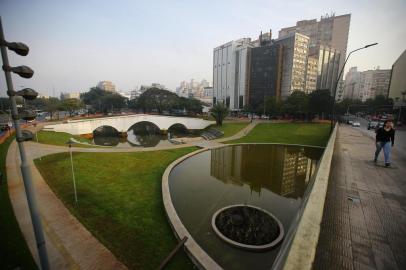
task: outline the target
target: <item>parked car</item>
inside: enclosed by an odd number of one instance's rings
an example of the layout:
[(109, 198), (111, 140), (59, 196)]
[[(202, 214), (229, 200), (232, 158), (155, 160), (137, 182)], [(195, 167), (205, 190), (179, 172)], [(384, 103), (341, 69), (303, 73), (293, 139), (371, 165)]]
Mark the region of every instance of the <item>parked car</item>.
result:
[(350, 125), (352, 125), (354, 121), (353, 120), (349, 120), (348, 123)]
[(378, 121), (370, 121), (368, 124), (367, 128), (368, 130), (372, 129), (376, 129), (378, 125)]
[(358, 122), (353, 122), (352, 125), (354, 127), (360, 127), (360, 123)]
[(383, 121), (379, 121), (379, 122), (376, 128), (380, 128), (384, 126), (384, 122)]

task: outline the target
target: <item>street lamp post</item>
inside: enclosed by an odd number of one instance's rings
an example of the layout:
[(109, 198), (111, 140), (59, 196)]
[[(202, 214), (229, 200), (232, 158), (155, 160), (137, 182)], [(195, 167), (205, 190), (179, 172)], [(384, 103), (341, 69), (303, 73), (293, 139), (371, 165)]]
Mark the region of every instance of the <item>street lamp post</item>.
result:
[[(49, 270), (49, 264), (45, 240), (37, 204), (31, 173), (27, 159), (23, 142), (25, 141), (32, 140), (33, 136), (31, 132), (25, 130), (21, 130), (19, 122), (20, 117), (18, 113), (16, 101), (16, 96), (21, 96), (25, 99), (31, 100), (36, 98), (38, 93), (29, 88), (18, 91), (14, 91), (11, 72), (15, 73), (24, 78), (31, 78), (34, 72), (31, 68), (24, 66), (10, 67), (7, 54), (7, 48), (22, 56), (26, 56), (30, 50), (25, 44), (16, 42), (7, 42), (5, 39), (0, 16), (0, 44), (3, 66), (3, 70), (5, 74), (8, 95), (10, 100), (11, 106), (10, 110), (16, 133), (16, 139), (19, 149), (21, 161), (21, 171), (29, 209), (33, 227), (41, 268), (43, 270)], [(36, 116), (29, 112), (25, 112), (23, 119), (28, 120), (32, 120)]]
[(75, 203), (79, 202), (78, 201), (77, 196), (76, 183), (74, 171), (73, 161), (72, 150), (71, 148), (74, 143), (76, 142), (71, 139), (69, 139), (69, 141), (65, 143), (68, 144), (69, 148), (70, 156), (71, 165), (72, 177), (74, 191)]
[(333, 98), (333, 104), (331, 112), (331, 127), (330, 132), (332, 132), (334, 124), (334, 120), (335, 106), (336, 95), (338, 84), (339, 82), (345, 66), (351, 54), (357, 51), (371, 47), (376, 45), (379, 43), (372, 43), (360, 48), (354, 50), (349, 53), (342, 67), (338, 76), (334, 87)]

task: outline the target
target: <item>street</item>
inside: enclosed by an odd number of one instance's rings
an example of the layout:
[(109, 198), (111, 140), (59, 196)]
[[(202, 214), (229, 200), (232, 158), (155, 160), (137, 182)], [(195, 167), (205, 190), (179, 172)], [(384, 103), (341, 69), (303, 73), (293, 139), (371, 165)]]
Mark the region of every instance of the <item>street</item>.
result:
[[(404, 164), (406, 164), (406, 128), (404, 127), (400, 127), (402, 128), (397, 128), (395, 134), (395, 143), (393, 148), (393, 152), (394, 154), (393, 159), (394, 163), (398, 163), (400, 162)], [(373, 130), (367, 130), (368, 122), (366, 119), (362, 118), (356, 118), (356, 122), (357, 120), (360, 124), (360, 127), (352, 127), (352, 128), (360, 130), (365, 136), (369, 136), (373, 138), (375, 138), (375, 131)], [(371, 151), (373, 150), (374, 152), (374, 146), (371, 146)], [(373, 158), (371, 153), (371, 159)]]

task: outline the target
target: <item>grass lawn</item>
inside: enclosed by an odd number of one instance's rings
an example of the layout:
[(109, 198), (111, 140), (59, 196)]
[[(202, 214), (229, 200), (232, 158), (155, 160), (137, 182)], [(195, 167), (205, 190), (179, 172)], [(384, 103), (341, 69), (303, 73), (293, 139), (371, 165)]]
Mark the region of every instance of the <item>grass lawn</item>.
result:
[(222, 131), (223, 133), (224, 131), (224, 137), (227, 137), (235, 135), (237, 133), (244, 128), (250, 123), (248, 122), (223, 122), (223, 125), (220, 127), (215, 125), (211, 126), (210, 127), (210, 128), (214, 128)]
[(0, 186), (0, 264), (0, 269), (38, 269), (34, 261), (21, 232), (13, 211), (8, 192), (5, 164), (7, 151), (11, 142), (14, 138), (14, 136), (10, 136), (4, 143), (0, 144), (0, 170), (3, 174), (3, 180)]
[[(161, 185), (162, 175), (166, 167), (174, 160), (198, 148), (192, 147), (169, 150), (129, 153), (74, 153), (73, 157), (78, 195), (78, 205), (75, 205), (71, 174), (69, 155), (65, 153), (50, 155), (34, 161), (47, 183), (73, 214), (109, 249), (124, 263), (131, 269), (156, 269), (177, 243), (166, 217), (162, 200)], [(181, 250), (171, 262), (167, 269), (193, 269), (193, 264)]]
[[(66, 142), (71, 138), (73, 138), (77, 140), (77, 141), (90, 143), (93, 141), (90, 139), (82, 138), (82, 137), (63, 132), (45, 131), (39, 131), (37, 137), (38, 135), (38, 141), (39, 143), (55, 145), (63, 146), (67, 146)], [(74, 147), (97, 147), (97, 145), (91, 145), (75, 144)], [(34, 143), (36, 140), (36, 138), (34, 138)]]
[(249, 133), (244, 137), (236, 140), (225, 142), (228, 143), (275, 143), (298, 144), (321, 146), (326, 146), (329, 138), (330, 126), (329, 124), (310, 123), (260, 123)]

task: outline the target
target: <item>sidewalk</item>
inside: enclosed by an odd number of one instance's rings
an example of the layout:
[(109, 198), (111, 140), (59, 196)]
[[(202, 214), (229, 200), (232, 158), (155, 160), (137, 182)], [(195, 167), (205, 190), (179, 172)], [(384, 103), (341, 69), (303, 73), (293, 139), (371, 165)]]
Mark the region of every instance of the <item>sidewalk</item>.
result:
[[(49, 259), (51, 269), (126, 269), (126, 267), (117, 260), (114, 255), (101, 244), (68, 210), (56, 196), (45, 182), (36, 168), (33, 163), (32, 158), (41, 154), (27, 150), (27, 157), (29, 161), (42, 223), (43, 227)], [(9, 148), (6, 161), (7, 169), (9, 194), (13, 209), (21, 229), (33, 256), (37, 263), (39, 262), (34, 235), (20, 170), (20, 161), (17, 144), (14, 141)], [(46, 150), (47, 154), (61, 152), (59, 148)]]
[(373, 162), (374, 140), (357, 129), (341, 125), (338, 131), (332, 163), (332, 168), (329, 183), (318, 245), (313, 269), (406, 269), (406, 164), (399, 150), (395, 147), (392, 152), (393, 168), (387, 168), (383, 167), (383, 152), (377, 167)]

